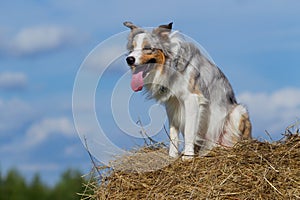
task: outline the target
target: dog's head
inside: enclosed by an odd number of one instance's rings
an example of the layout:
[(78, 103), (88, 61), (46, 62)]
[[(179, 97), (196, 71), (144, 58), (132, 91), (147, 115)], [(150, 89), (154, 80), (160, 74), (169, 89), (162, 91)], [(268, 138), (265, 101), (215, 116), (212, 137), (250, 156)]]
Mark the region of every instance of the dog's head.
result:
[(125, 26), (131, 29), (131, 32), (128, 39), (127, 50), (128, 48), (129, 53), (126, 59), (127, 63), (130, 67), (132, 71), (132, 77), (131, 86), (134, 91), (139, 91), (143, 89), (144, 83), (144, 79), (154, 76), (153, 74), (158, 73), (162, 73), (164, 65), (168, 56), (166, 44), (168, 44), (169, 35), (171, 31), (172, 27), (172, 22), (167, 25), (162, 25), (154, 29), (150, 32), (139, 27), (135, 25), (130, 22), (124, 22)]

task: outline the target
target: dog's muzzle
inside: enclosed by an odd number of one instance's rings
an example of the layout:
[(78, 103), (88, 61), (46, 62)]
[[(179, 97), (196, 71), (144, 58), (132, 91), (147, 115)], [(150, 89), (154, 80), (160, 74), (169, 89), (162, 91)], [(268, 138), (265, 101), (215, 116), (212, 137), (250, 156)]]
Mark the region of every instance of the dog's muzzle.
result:
[(127, 64), (131, 66), (132, 65), (135, 63), (135, 58), (132, 56), (130, 56), (126, 58)]

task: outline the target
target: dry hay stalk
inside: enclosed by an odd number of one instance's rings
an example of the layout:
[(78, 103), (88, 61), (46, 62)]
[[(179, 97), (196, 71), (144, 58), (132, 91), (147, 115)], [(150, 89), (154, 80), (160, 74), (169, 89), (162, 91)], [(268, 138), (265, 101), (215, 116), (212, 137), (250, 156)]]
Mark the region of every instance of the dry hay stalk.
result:
[[(178, 159), (163, 168), (148, 172), (131, 171), (119, 169), (105, 169), (107, 175), (100, 178), (91, 184), (92, 189), (94, 193), (90, 198), (95, 199), (300, 199), (300, 134), (288, 134), (284, 140), (277, 142), (261, 142), (256, 140), (248, 141), (242, 141), (232, 148), (223, 148), (219, 147), (214, 149), (206, 157), (199, 157), (188, 162), (184, 162)], [(132, 156), (126, 156), (119, 162), (126, 166), (126, 163), (136, 162), (138, 166), (142, 165), (146, 166), (150, 163), (152, 163), (154, 158), (140, 159), (141, 163), (139, 163), (138, 154)], [(152, 153), (159, 152), (160, 157), (163, 150), (167, 154), (165, 149), (160, 148), (151, 149)], [(138, 151), (141, 152), (150, 151), (149, 148), (143, 148)]]

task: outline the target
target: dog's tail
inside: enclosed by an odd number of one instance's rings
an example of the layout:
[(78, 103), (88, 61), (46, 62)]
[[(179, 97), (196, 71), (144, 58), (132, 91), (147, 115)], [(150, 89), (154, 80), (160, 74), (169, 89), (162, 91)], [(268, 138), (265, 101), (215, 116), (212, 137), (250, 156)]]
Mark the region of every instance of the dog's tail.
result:
[(220, 145), (225, 146), (231, 147), (239, 141), (245, 139), (250, 139), (251, 137), (251, 130), (252, 128), (247, 109), (242, 105), (236, 105), (231, 111), (228, 115), (225, 124), (223, 131), (220, 136), (219, 141)]

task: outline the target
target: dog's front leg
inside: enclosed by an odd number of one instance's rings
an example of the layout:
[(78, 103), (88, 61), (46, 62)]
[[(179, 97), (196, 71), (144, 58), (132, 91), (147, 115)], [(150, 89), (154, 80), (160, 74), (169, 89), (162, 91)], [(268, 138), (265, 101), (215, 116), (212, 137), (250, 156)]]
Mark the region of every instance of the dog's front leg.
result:
[(169, 156), (174, 158), (178, 157), (179, 153), (178, 149), (179, 147), (179, 132), (178, 128), (174, 127), (176, 126), (170, 125), (170, 143), (169, 152)]
[(187, 160), (193, 158), (195, 153), (194, 152), (195, 139), (197, 135), (199, 124), (199, 110), (198, 95), (194, 94), (187, 96), (184, 101), (185, 113), (185, 118), (184, 139), (185, 142), (184, 147), (184, 154), (182, 158), (183, 160)]

